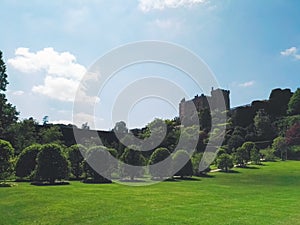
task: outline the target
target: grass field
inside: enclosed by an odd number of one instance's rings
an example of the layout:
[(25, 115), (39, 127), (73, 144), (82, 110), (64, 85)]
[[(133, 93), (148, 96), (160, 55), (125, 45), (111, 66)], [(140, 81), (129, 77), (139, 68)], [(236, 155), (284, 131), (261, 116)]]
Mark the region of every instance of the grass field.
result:
[(218, 224), (227, 225), (245, 225), (250, 224), (265, 225), (276, 224), (281, 225), (285, 224), (292, 225), (300, 224), (300, 162), (294, 161), (287, 162), (265, 163), (265, 165), (247, 169), (235, 169), (236, 173), (213, 173), (211, 178), (203, 178), (193, 181), (183, 181), (165, 182), (149, 186), (135, 187), (113, 184), (83, 184), (79, 182), (71, 182), (71, 185), (61, 186), (33, 186), (27, 183), (18, 183), (18, 186), (10, 188), (0, 188), (0, 224), (125, 224), (129, 225), (156, 224), (180, 225), (185, 224), (189, 225), (194, 224), (214, 225)]

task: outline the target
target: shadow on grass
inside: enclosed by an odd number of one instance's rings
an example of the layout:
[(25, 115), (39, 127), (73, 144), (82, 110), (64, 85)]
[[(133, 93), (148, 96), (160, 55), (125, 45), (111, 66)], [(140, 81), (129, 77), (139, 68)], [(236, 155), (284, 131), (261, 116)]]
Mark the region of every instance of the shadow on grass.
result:
[(40, 186), (57, 186), (66, 185), (70, 185), (70, 183), (66, 181), (62, 181), (53, 183), (38, 181), (35, 181), (30, 183), (31, 185)]
[(236, 174), (241, 172), (234, 170), (230, 170), (226, 172), (225, 170), (222, 170), (218, 172), (223, 173), (227, 174), (225, 173), (232, 174)]
[(196, 177), (203, 178), (215, 178), (215, 176), (210, 174), (201, 174), (203, 175), (199, 175)]
[(118, 181), (123, 182), (127, 182), (136, 183), (140, 183), (147, 182), (145, 180), (135, 179), (134, 180), (128, 179), (121, 179)]

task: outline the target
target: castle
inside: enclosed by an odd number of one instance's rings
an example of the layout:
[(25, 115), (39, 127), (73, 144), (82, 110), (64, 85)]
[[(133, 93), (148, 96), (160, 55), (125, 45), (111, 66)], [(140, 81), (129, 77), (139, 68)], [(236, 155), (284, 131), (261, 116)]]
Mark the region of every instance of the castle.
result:
[(209, 108), (211, 111), (217, 109), (225, 103), (225, 110), (230, 110), (230, 100), (229, 96), (230, 92), (229, 90), (220, 89), (216, 89), (212, 88), (211, 92), (211, 96), (207, 96), (203, 94), (199, 96), (197, 95), (191, 100), (185, 101), (187, 100), (183, 99), (182, 100), (179, 105), (179, 114), (180, 118), (186, 117), (191, 115), (192, 117), (194, 106), (199, 113), (202, 109)]

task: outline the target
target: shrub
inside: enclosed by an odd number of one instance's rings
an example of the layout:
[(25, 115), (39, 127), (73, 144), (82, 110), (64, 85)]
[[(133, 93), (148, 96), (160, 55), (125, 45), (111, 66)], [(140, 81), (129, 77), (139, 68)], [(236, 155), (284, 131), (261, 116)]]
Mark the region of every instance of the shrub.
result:
[(143, 170), (142, 166), (145, 164), (145, 160), (141, 153), (141, 151), (135, 149), (140, 149), (136, 146), (130, 146), (126, 148), (125, 148), (124, 152), (121, 157), (122, 162), (124, 162), (121, 165), (121, 172), (122, 176), (129, 176), (131, 180), (134, 180), (135, 177), (140, 177), (142, 176), (144, 171)]
[(111, 175), (113, 171), (117, 169), (117, 162), (114, 158), (117, 154), (116, 150), (107, 148), (104, 146), (97, 146), (90, 148), (88, 151), (86, 160), (84, 162), (84, 168), (86, 176), (86, 181), (92, 183), (106, 183), (111, 179)]
[(82, 176), (83, 170), (83, 161), (84, 159), (82, 154), (88, 150), (84, 147), (85, 146), (78, 144), (77, 144), (70, 146), (68, 149), (68, 158), (70, 162), (70, 164), (71, 174), (77, 179), (78, 179)]
[(229, 154), (223, 153), (225, 154), (220, 155), (217, 160), (217, 164), (218, 168), (225, 171), (226, 172), (230, 171), (228, 170), (232, 168), (233, 168), (233, 162), (232, 158)]
[(11, 176), (13, 173), (13, 161), (14, 149), (11, 144), (7, 141), (3, 140), (0, 140), (0, 179), (2, 179), (4, 180)]
[(172, 169), (175, 176), (182, 176), (180, 177), (188, 176), (192, 176), (193, 174), (193, 168), (191, 160), (189, 154), (184, 150), (177, 150), (174, 154), (172, 158)]
[(69, 162), (67, 159), (66, 155), (65, 155), (61, 146), (57, 144), (44, 144), (46, 145), (42, 145), (40, 152), (39, 152), (37, 157), (36, 178), (38, 179), (48, 181), (52, 184), (55, 183), (56, 178), (57, 179), (64, 179), (68, 177), (69, 173)]
[(34, 170), (37, 164), (36, 161), (37, 156), (41, 149), (41, 145), (37, 144), (33, 144), (25, 148), (18, 157), (16, 164), (16, 176), (22, 178), (30, 176)]
[(151, 173), (152, 177), (158, 177), (161, 179), (163, 179), (165, 177), (169, 177), (170, 175), (171, 163), (171, 159), (169, 158), (170, 154), (169, 150), (166, 148), (157, 148), (152, 154), (149, 161), (150, 171), (150, 175)]

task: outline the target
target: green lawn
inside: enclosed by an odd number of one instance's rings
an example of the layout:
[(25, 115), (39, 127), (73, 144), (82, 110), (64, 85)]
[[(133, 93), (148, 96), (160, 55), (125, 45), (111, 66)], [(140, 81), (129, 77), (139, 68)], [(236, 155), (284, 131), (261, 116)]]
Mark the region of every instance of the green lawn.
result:
[(187, 225), (196, 224), (213, 225), (218, 224), (227, 225), (245, 225), (250, 224), (265, 225), (276, 224), (281, 225), (285, 224), (292, 225), (300, 224), (300, 162), (290, 161), (286, 162), (265, 163), (265, 166), (258, 166), (252, 169), (235, 169), (236, 173), (213, 173), (211, 178), (204, 178), (194, 181), (165, 182), (149, 186), (135, 187), (113, 184), (84, 184), (72, 181), (71, 185), (44, 187), (32, 186), (27, 183), (18, 183), (18, 186), (10, 188), (0, 188), (0, 224), (119, 224), (141, 224), (169, 224)]

